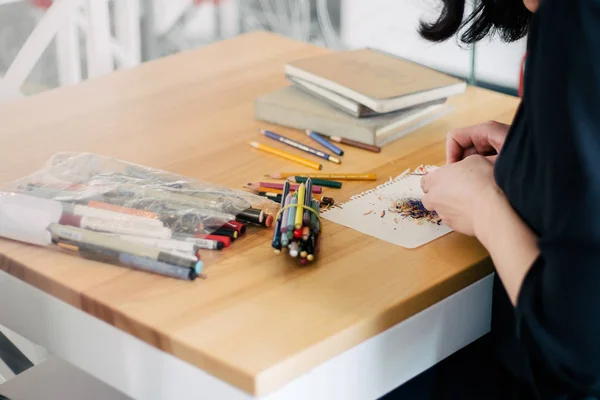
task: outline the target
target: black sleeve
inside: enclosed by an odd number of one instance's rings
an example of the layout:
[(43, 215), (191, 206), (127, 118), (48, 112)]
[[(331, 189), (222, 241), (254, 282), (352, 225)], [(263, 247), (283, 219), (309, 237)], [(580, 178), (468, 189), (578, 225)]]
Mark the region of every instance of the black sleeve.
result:
[(535, 175), (543, 182), (538, 204), (544, 215), (539, 243), (540, 255), (527, 275), (520, 292), (516, 312), (519, 337), (527, 350), (529, 365), (536, 388), (543, 398), (583, 398), (600, 395), (600, 0), (541, 0), (541, 5), (534, 18), (530, 41), (523, 103), (529, 130), (535, 144), (533, 155), (539, 168)]

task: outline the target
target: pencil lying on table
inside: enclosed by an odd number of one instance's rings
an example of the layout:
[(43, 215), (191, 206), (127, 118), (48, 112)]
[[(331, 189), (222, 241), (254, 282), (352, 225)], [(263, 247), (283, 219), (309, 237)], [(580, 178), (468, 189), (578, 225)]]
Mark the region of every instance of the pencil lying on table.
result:
[(270, 131), (266, 130), (259, 131), (264, 135), (269, 138), (297, 149), (321, 158), (334, 163), (339, 164), (341, 163), (341, 160), (334, 156), (321, 151), (317, 149), (311, 147), (304, 144)]
[[(256, 194), (264, 193), (265, 194), (270, 193), (275, 194), (282, 195), (283, 191), (279, 189), (263, 188), (256, 189), (251, 187), (245, 186), (245, 190), (246, 189)], [(317, 200), (321, 203), (325, 205), (334, 205), (335, 203), (334, 199), (330, 197), (322, 196), (313, 193), (313, 198)], [(290, 189), (290, 193), (296, 193), (292, 192)]]
[(283, 172), (279, 173), (264, 174), (266, 178), (277, 179), (285, 179), (296, 176), (309, 178), (314, 179), (321, 179), (343, 181), (373, 181), (377, 180), (377, 175), (373, 173), (325, 173), (303, 172)]
[[(248, 182), (247, 187), (256, 189), (265, 188), (276, 189), (283, 190), (284, 185), (283, 183), (263, 182)], [(312, 193), (318, 194), (322, 193), (322, 186), (312, 186)], [(296, 191), (300, 185), (290, 185), (290, 191)], [(303, 182), (298, 182), (301, 183)]]
[(299, 184), (304, 183), (308, 181), (309, 179), (313, 183), (322, 187), (334, 188), (338, 188), (338, 189), (342, 187), (342, 183), (337, 181), (328, 180), (320, 179), (312, 179), (307, 177), (295, 176), (287, 178), (288, 181), (292, 182), (301, 183)]
[(381, 148), (377, 146), (367, 144), (344, 138), (336, 136), (329, 136), (328, 138), (333, 141), (339, 143), (354, 147), (373, 152), (379, 153), (381, 150)]
[(311, 161), (306, 159), (283, 151), (257, 142), (250, 142), (251, 146), (257, 149), (280, 157), (300, 164), (313, 169), (318, 170), (322, 170), (322, 165), (316, 162)]

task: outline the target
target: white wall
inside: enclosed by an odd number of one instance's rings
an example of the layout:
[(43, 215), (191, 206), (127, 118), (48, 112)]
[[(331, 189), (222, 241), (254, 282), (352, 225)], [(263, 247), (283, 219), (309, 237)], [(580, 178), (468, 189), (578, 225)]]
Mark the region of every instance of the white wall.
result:
[(490, 40), (486, 39), (477, 44), (475, 51), (475, 77), (477, 81), (492, 83), (500, 86), (517, 89), (520, 75), (521, 62), (526, 50), (526, 38), (513, 43), (504, 43), (497, 40)]
[[(432, 20), (436, 17), (441, 1), (437, 0), (342, 0), (341, 11), (341, 39), (351, 48), (371, 46), (446, 72), (468, 78), (471, 71), (471, 52), (453, 38), (443, 44), (432, 44), (419, 37), (417, 30), (420, 19)], [(476, 80), (517, 89), (520, 64), (525, 48), (525, 40), (510, 44), (505, 44), (498, 41), (487, 40), (477, 45), (475, 53), (475, 76)]]

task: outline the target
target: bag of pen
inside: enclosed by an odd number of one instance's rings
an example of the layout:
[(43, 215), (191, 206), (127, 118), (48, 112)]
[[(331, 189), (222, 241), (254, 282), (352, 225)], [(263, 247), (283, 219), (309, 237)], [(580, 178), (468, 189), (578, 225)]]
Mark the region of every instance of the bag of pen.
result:
[(52, 245), (83, 257), (182, 279), (193, 279), (202, 275), (205, 262), (213, 259), (220, 250), (235, 246), (234, 242), (242, 238), (250, 227), (270, 227), (279, 207), (277, 203), (254, 194), (94, 154), (84, 153), (61, 153), (54, 156), (42, 170), (0, 188), (0, 236), (43, 246)]

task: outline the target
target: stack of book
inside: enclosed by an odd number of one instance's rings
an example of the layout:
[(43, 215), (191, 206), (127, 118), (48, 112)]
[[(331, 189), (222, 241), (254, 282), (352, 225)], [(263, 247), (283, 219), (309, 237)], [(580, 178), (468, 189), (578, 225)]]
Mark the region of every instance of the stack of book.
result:
[(375, 146), (382, 146), (447, 114), (452, 108), (445, 103), (447, 98), (464, 92), (467, 86), (464, 81), (417, 64), (373, 49), (361, 49), (338, 52), (292, 62), (285, 66), (285, 75), (292, 85), (257, 98), (255, 102), (255, 116), (258, 120), (303, 130), (308, 129), (329, 136), (336, 136)]

